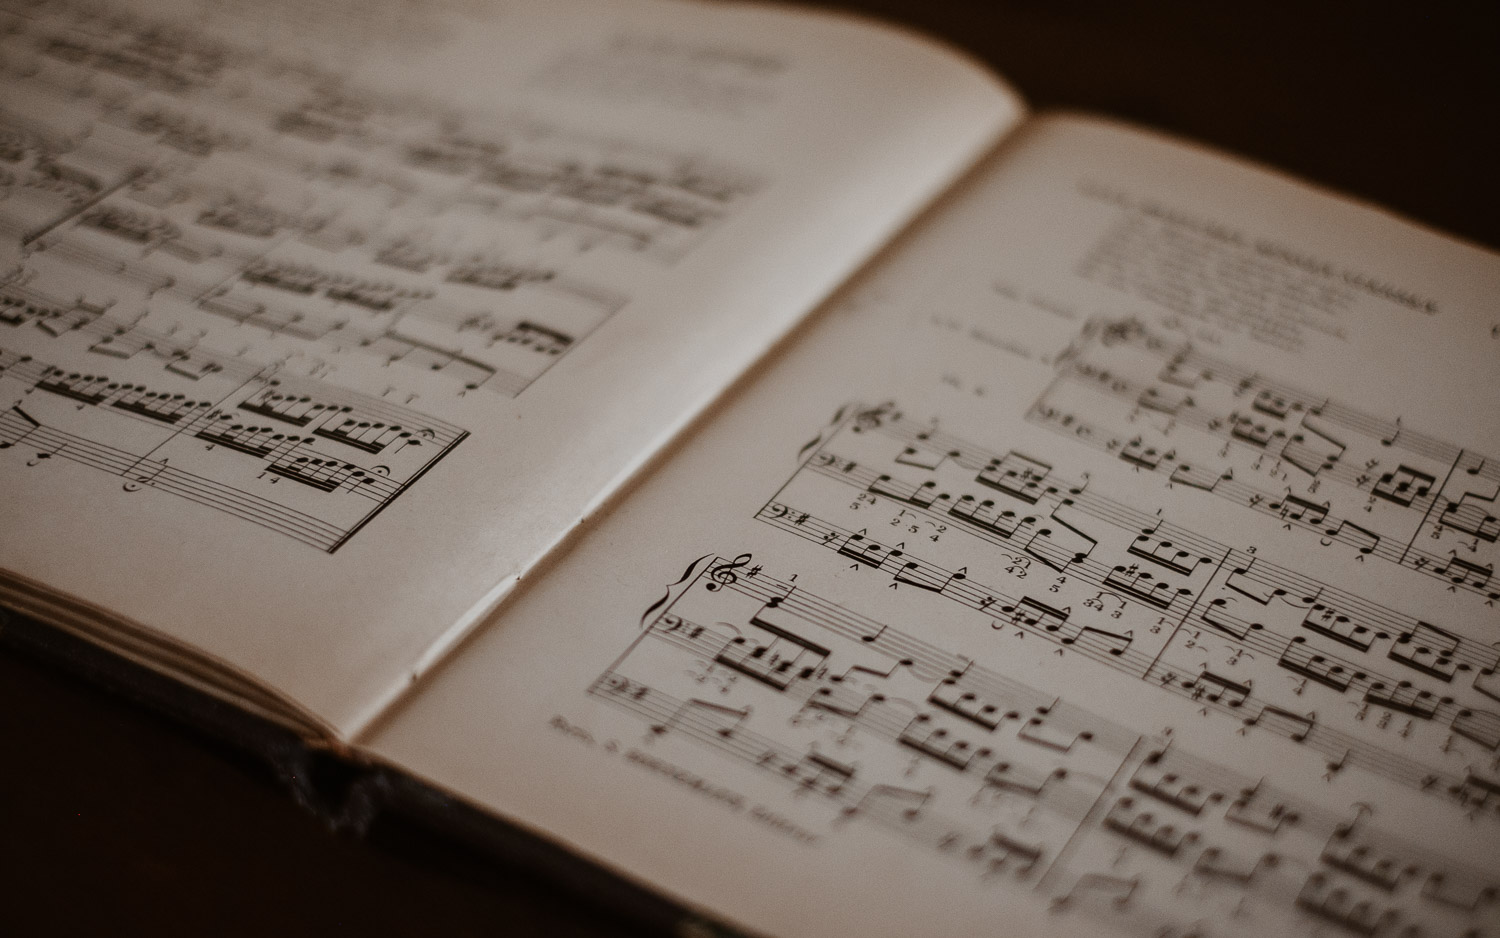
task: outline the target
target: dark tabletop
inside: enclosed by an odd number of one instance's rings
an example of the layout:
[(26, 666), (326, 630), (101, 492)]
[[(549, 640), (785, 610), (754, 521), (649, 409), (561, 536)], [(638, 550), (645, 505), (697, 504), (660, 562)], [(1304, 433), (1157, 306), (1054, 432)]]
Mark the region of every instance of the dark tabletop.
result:
[[(365, 838), (340, 833), (298, 805), (271, 769), (251, 754), (23, 652), (0, 650), (0, 934), (298, 935), (621, 935), (633, 930), (587, 892), (489, 858), (415, 824), (378, 823)], [(1342, 4), (1309, 9), (1300, 3), (1260, 5), (1177, 2), (1136, 9), (1104, 0), (989, 2), (957, 0), (862, 0), (827, 4), (883, 15), (961, 46), (1001, 71), (1039, 108), (1064, 107), (1112, 114), (1239, 153), (1483, 244), (1500, 246), (1500, 142), (1500, 71), (1494, 23), (1428, 5)]]

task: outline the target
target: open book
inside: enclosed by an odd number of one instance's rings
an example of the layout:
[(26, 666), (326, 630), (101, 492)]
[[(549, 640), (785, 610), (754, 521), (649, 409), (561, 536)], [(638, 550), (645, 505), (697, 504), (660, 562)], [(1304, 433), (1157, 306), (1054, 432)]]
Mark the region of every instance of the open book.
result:
[(137, 9), (44, 3), (6, 8), (0, 46), (0, 596), (6, 605), (345, 755), (404, 772), (713, 917), (773, 934), (1124, 933), (1155, 935), (1488, 934), (1500, 917), (1500, 649), (1495, 644), (1500, 481), (1494, 255), (1221, 156), (1093, 119), (1034, 114), (991, 74), (920, 37), (840, 16), (770, 6), (576, 2), (469, 4), (143, 4)]

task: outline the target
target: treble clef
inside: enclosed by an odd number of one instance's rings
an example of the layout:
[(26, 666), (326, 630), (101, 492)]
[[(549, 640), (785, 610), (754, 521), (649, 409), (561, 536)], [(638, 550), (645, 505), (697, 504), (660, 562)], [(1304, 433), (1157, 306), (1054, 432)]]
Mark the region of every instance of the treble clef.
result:
[(888, 401), (856, 413), (853, 422), (853, 428), (855, 432), (860, 432), (879, 429), (887, 419), (896, 420), (900, 418), (900, 413), (896, 411), (894, 402)]
[(745, 567), (752, 561), (752, 555), (748, 553), (742, 553), (730, 561), (724, 561), (714, 566), (709, 570), (708, 575), (712, 582), (706, 584), (706, 588), (711, 591), (715, 591), (722, 587), (732, 586), (738, 581), (739, 577), (735, 571)]

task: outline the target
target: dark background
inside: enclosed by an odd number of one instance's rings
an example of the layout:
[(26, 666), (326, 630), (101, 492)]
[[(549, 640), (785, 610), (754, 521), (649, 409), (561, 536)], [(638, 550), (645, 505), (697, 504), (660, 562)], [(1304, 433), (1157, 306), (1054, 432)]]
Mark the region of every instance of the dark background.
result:
[[(24, 652), (0, 649), (0, 931), (8, 934), (297, 935), (622, 935), (642, 931), (615, 908), (600, 903), (598, 889), (562, 884), (401, 819), (379, 820), (364, 838), (340, 833), (298, 804), (277, 774), (258, 757)], [(1494, 22), (1476, 12), (1380, 3), (1338, 5), (1161, 3), (1139, 8), (1116, 2), (964, 2), (960, 0), (864, 0), (825, 4), (877, 14), (955, 43), (1001, 71), (1040, 109), (1062, 107), (1103, 112), (1227, 149), (1483, 244), (1500, 246), (1500, 142), (1500, 35)]]

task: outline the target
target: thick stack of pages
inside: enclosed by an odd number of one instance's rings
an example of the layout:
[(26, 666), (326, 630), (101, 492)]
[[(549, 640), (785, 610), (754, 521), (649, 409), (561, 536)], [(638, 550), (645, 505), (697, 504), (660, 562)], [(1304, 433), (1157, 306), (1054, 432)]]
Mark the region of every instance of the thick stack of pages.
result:
[(6, 605), (339, 751), (407, 774), (721, 920), (772, 934), (1044, 933), (1482, 935), (1500, 919), (1500, 695), (1495, 628), (1500, 428), (1481, 418), (1500, 402), (1492, 310), (1500, 279), (1496, 256), (1220, 156), (1092, 119), (1034, 115), (992, 75), (915, 36), (831, 15), (740, 5), (456, 3), (415, 6), (187, 5), (179, 11), (31, 3), (4, 13), (0, 194), (0, 591)]

